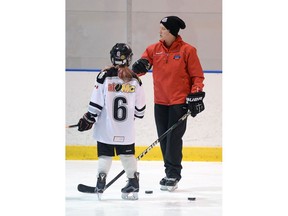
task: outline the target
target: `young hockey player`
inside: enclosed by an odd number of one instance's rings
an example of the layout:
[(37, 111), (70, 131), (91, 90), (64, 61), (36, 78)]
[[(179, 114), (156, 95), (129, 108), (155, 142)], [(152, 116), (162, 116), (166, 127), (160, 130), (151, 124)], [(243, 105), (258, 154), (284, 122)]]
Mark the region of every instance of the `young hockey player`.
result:
[(94, 124), (93, 133), (93, 137), (97, 140), (98, 162), (98, 177), (95, 191), (100, 199), (105, 189), (106, 182), (106, 178), (109, 172), (112, 162), (112, 157), (115, 155), (114, 150), (119, 156), (128, 179), (127, 185), (121, 190), (123, 199), (138, 199), (139, 185), (139, 172), (137, 172), (137, 162), (135, 156), (135, 131), (134, 126), (135, 118), (143, 118), (146, 106), (144, 92), (141, 81), (136, 74), (128, 68), (131, 62), (133, 53), (130, 47), (124, 43), (117, 43), (110, 52), (110, 56), (113, 66), (103, 70), (98, 74), (92, 94), (87, 113), (79, 120), (78, 127), (79, 131), (90, 130)]

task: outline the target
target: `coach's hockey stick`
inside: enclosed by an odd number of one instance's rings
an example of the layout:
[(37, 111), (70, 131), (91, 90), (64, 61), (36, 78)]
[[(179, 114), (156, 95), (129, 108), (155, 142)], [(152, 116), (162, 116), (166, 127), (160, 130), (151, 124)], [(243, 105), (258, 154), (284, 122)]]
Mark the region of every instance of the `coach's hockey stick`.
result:
[[(173, 125), (164, 133), (155, 141), (140, 154), (136, 159), (136, 160), (140, 160), (142, 158), (156, 145), (163, 139), (173, 130), (177, 127), (191, 114), (190, 110), (187, 110), (189, 111), (185, 114)], [(78, 187), (78, 191), (85, 193), (96, 193), (95, 190), (96, 187), (79, 184)], [(104, 191), (109, 187), (126, 172), (123, 169), (119, 174), (112, 179), (105, 187)]]

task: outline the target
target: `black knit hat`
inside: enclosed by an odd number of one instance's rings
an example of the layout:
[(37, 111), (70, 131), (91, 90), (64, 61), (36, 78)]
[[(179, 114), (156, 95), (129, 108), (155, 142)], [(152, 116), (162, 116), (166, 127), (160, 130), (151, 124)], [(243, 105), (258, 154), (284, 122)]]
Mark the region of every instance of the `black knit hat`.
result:
[(169, 30), (171, 34), (175, 36), (176, 38), (180, 29), (181, 27), (181, 29), (185, 29), (186, 26), (184, 21), (178, 17), (176, 16), (168, 16), (164, 18), (159, 22), (165, 26), (165, 28)]

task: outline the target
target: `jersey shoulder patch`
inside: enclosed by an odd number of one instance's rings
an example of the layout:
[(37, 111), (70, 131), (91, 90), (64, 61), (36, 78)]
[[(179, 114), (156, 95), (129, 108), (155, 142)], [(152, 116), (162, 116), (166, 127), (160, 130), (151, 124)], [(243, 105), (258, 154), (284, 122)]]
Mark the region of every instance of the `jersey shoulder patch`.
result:
[(101, 71), (97, 76), (96, 81), (101, 84), (103, 84), (105, 80), (107, 74), (105, 73), (108, 71), (103, 70), (105, 71)]
[(105, 69), (98, 74), (97, 79), (96, 79), (98, 83), (103, 84), (106, 78), (109, 77), (118, 76), (118, 70), (114, 67), (110, 67), (112, 68)]

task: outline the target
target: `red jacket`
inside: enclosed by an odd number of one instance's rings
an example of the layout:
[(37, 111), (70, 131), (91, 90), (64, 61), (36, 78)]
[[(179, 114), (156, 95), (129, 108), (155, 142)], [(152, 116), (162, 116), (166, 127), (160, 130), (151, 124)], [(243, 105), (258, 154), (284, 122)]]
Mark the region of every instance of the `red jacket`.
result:
[(147, 47), (141, 58), (147, 59), (153, 67), (154, 98), (154, 103), (165, 105), (172, 105), (185, 103), (186, 98), (189, 93), (193, 93), (198, 91), (202, 91), (203, 87), (204, 76), (202, 68), (198, 57), (196, 48), (183, 41), (180, 35), (178, 36), (171, 46), (170, 48), (165, 47), (163, 42), (160, 41)]

